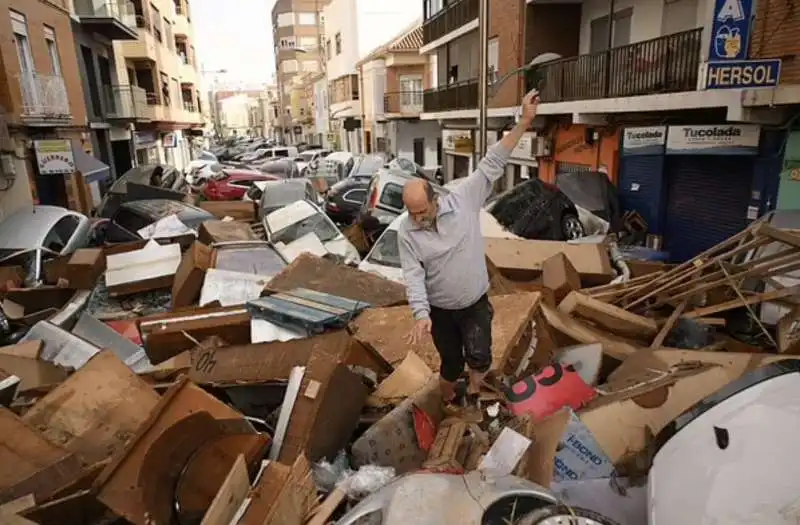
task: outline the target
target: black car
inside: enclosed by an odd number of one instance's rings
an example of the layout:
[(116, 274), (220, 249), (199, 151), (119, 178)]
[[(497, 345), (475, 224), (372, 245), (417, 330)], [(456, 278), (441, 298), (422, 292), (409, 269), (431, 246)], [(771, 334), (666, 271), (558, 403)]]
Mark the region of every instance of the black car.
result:
[(487, 205), (487, 209), (501, 225), (514, 234), (527, 239), (562, 241), (575, 239), (584, 236), (585, 232), (574, 203), (556, 186), (537, 179), (530, 179), (501, 194)]
[(353, 176), (338, 182), (331, 187), (326, 196), (325, 207), (325, 212), (334, 222), (342, 224), (350, 224), (357, 219), (361, 207), (366, 198), (371, 178), (369, 177)]
[(136, 200), (153, 199), (169, 199), (180, 200), (184, 198), (188, 188), (188, 184), (183, 174), (171, 166), (157, 164), (155, 165), (140, 165), (129, 170), (114, 181), (95, 212), (98, 217), (108, 218), (112, 216), (122, 203)]
[(150, 199), (123, 203), (108, 221), (104, 221), (96, 227), (94, 233), (94, 243), (100, 244), (124, 242), (142, 239), (138, 231), (170, 215), (175, 215), (183, 224), (192, 229), (197, 230), (202, 222), (215, 219), (213, 214), (196, 206), (180, 201), (160, 199)]

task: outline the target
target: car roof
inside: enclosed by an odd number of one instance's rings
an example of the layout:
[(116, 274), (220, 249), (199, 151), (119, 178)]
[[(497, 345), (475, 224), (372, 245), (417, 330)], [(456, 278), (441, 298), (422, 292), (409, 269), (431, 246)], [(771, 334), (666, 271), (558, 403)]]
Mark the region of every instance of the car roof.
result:
[(276, 187), (279, 185), (288, 185), (302, 187), (303, 191), (311, 182), (304, 178), (296, 178), (294, 179), (268, 180), (258, 181), (253, 184), (262, 191), (269, 187)]
[(6, 217), (0, 224), (0, 249), (23, 250), (38, 248), (51, 228), (62, 218), (67, 216), (86, 217), (81, 214), (58, 206), (38, 205), (32, 207), (19, 210)]
[(335, 151), (326, 156), (325, 160), (328, 161), (328, 160), (333, 161), (346, 162), (352, 158), (353, 158), (353, 154), (349, 152), (339, 151)]
[(149, 199), (147, 200), (140, 200), (123, 203), (120, 207), (130, 209), (142, 215), (158, 219), (174, 214), (179, 216), (196, 214), (201, 215), (208, 215), (213, 219), (213, 214), (196, 206), (182, 201), (163, 199)]

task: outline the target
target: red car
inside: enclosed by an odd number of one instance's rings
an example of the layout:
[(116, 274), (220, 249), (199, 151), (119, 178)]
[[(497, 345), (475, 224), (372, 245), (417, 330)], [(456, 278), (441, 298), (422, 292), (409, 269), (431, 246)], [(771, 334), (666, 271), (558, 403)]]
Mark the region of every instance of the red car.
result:
[(220, 201), (241, 200), (247, 191), (252, 187), (254, 182), (260, 181), (281, 180), (278, 176), (266, 174), (256, 170), (242, 169), (224, 169), (209, 180), (203, 190), (203, 195), (207, 200)]

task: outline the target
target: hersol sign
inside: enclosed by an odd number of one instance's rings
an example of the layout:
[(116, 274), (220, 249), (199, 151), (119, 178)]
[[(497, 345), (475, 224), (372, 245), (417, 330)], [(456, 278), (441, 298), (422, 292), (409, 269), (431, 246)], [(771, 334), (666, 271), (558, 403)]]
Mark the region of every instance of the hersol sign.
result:
[(707, 155), (757, 155), (760, 133), (760, 127), (756, 125), (681, 125), (668, 127), (666, 153), (672, 155), (702, 154)]

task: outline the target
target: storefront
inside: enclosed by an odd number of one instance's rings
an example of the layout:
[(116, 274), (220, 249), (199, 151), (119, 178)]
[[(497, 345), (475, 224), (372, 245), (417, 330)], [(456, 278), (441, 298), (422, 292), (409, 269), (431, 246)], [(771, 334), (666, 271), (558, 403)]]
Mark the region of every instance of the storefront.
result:
[(786, 145), (782, 169), (780, 176), (778, 197), (777, 200), (777, 209), (782, 210), (800, 210), (800, 131), (793, 131), (789, 136)]
[(159, 146), (155, 132), (143, 131), (136, 131), (134, 134), (134, 144), (136, 152), (136, 159), (137, 165), (156, 164), (159, 162), (158, 147)]
[(663, 247), (673, 261), (685, 261), (738, 232), (775, 204), (774, 196), (779, 166), (774, 153), (779, 146), (776, 134), (762, 134), (758, 125), (679, 125), (667, 127), (629, 128), (624, 131), (622, 147), (623, 158), (618, 187), (622, 209), (638, 211), (647, 222), (649, 233), (663, 237)]
[(455, 179), (468, 176), (472, 172), (474, 151), (473, 130), (462, 130), (446, 129), (442, 131), (442, 145), (444, 154), (444, 175), (445, 183), (449, 182)]
[(598, 171), (608, 174), (612, 181), (616, 182), (618, 165), (619, 141), (619, 130), (573, 124), (559, 124), (551, 135), (553, 153), (551, 157), (539, 159), (538, 174), (543, 181), (553, 183), (556, 179), (556, 174), (560, 172), (591, 171)]
[(504, 179), (502, 184), (496, 191), (504, 191), (512, 188), (517, 185), (530, 179), (538, 177), (538, 163), (535, 156), (536, 137), (536, 133), (526, 131), (511, 154)]

